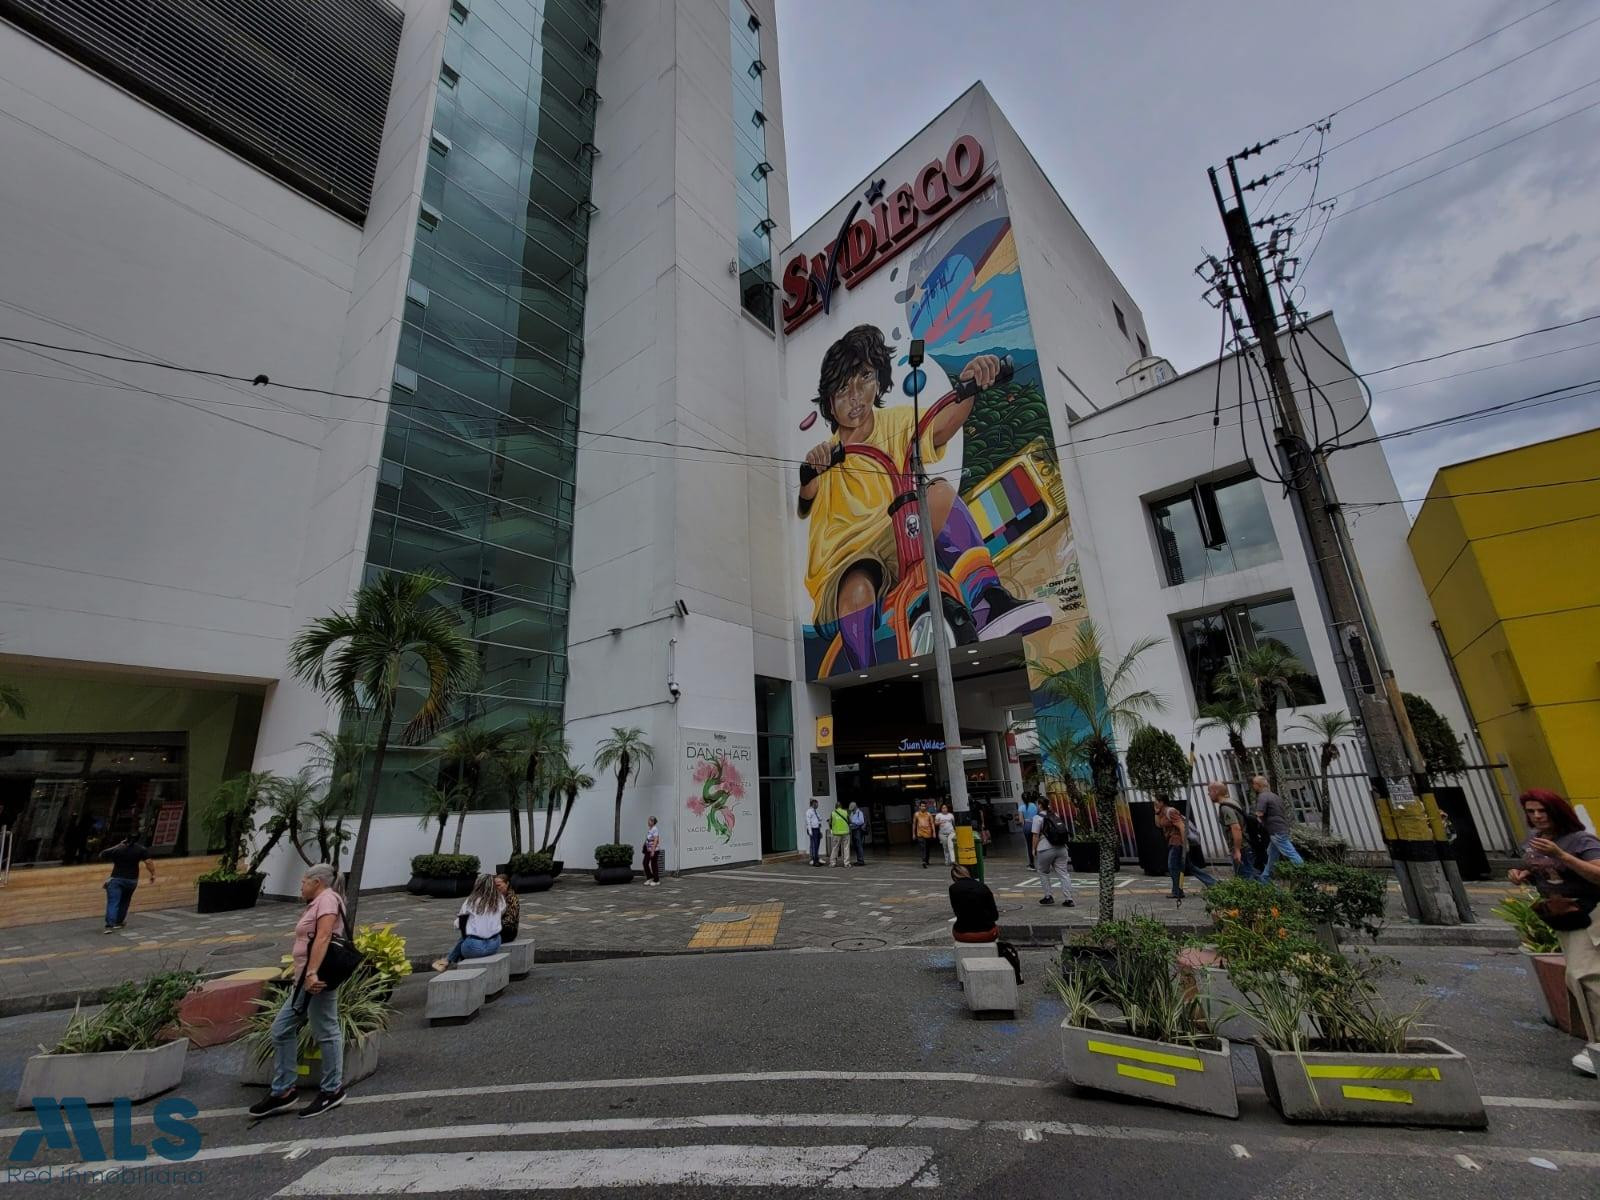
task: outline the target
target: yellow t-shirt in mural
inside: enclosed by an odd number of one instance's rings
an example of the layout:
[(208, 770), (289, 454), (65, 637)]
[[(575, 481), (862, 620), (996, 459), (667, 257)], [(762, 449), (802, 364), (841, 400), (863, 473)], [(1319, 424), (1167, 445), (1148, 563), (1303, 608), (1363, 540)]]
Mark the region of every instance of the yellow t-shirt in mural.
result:
[[(844, 573), (856, 563), (872, 562), (880, 565), (884, 592), (897, 581), (900, 573), (888, 509), (896, 494), (895, 483), (879, 464), (861, 456), (848, 455), (844, 462), (818, 476), (818, 490), (809, 512), (808, 561), (805, 583), (815, 605), (815, 621), (820, 624), (837, 620), (837, 591)], [(914, 427), (913, 408), (907, 404), (876, 411), (872, 434), (858, 443), (884, 451), (897, 466), (903, 465)], [(931, 465), (943, 459), (943, 448), (934, 446), (931, 431), (925, 431), (920, 443), (924, 464)]]

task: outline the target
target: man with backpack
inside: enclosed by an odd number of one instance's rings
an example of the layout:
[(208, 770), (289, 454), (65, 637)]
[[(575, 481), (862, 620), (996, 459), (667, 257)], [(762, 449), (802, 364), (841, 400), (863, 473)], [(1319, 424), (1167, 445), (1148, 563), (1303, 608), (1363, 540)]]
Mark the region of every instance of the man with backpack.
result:
[(1209, 798), (1217, 807), (1218, 817), (1237, 877), (1249, 879), (1258, 877), (1257, 861), (1264, 858), (1268, 840), (1264, 827), (1254, 813), (1248, 812), (1232, 800), (1228, 785), (1221, 782), (1213, 782), (1208, 785)]
[(1070, 826), (1055, 800), (1040, 805), (1034, 820), (1032, 831), (1036, 845), (1035, 858), (1044, 894), (1039, 903), (1044, 906), (1054, 904), (1051, 877), (1052, 869), (1060, 882), (1063, 893), (1063, 905), (1067, 907), (1075, 906), (1071, 890), (1071, 870), (1068, 846), (1071, 836)]

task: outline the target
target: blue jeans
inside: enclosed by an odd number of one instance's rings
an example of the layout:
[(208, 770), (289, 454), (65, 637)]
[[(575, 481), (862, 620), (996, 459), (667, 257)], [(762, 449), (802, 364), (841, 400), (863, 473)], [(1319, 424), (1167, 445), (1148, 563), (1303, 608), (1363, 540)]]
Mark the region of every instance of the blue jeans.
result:
[(851, 843), (851, 849), (855, 860), (858, 865), (865, 865), (864, 840), (864, 829), (853, 827), (850, 833)]
[(820, 828), (809, 830), (810, 857), (813, 865), (820, 865), (820, 850), (822, 835)]
[(298, 1078), (298, 1049), (300, 1028), (309, 1021), (313, 1039), (321, 1050), (322, 1071), (320, 1090), (327, 1093), (339, 1092), (342, 1082), (342, 1037), (338, 1020), (336, 990), (330, 987), (312, 996), (297, 989), (291, 992), (273, 1023), (271, 1033), (274, 1046), (274, 1070), (271, 1085), (272, 1095), (283, 1095), (294, 1091)]
[(1281, 857), (1298, 866), (1303, 862), (1288, 834), (1271, 835), (1266, 863), (1260, 874), (1260, 879), (1264, 882), (1270, 881), (1272, 870)]
[(1169, 846), (1168, 853), (1168, 870), (1172, 883), (1172, 895), (1182, 895), (1181, 876), (1186, 873), (1206, 887), (1214, 886), (1218, 881), (1206, 871), (1187, 862), (1187, 847)]
[(1240, 858), (1235, 867), (1235, 877), (1243, 879), (1254, 879), (1259, 877), (1259, 872), (1254, 861), (1254, 854), (1252, 846), (1246, 839), (1240, 849)]
[(132, 896), (138, 884), (138, 880), (112, 877), (106, 881), (106, 910), (105, 921), (107, 928), (125, 923)]
[(458, 963), (464, 959), (488, 957), (498, 952), (501, 946), (501, 939), (498, 934), (488, 938), (470, 937), (462, 937), (448, 955), (447, 960), (450, 964)]

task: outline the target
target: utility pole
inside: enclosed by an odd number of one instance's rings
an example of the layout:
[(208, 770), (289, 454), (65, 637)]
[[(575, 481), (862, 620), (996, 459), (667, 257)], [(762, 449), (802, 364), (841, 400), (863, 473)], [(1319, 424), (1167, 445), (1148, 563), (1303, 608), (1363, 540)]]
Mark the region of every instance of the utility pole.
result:
[(953, 687), (952, 667), (944, 629), (944, 611), (939, 588), (934, 530), (928, 516), (928, 482), (921, 455), (920, 418), (920, 388), (925, 350), (923, 339), (913, 339), (910, 344), (908, 360), (913, 373), (914, 421), (912, 443), (912, 460), (917, 500), (916, 517), (919, 527), (926, 587), (926, 602), (932, 639), (946, 759), (946, 771), (953, 812), (959, 825), (969, 822), (969, 805), (958, 715)]
[(1312, 555), (1325, 615), (1342, 664), (1341, 678), (1350, 710), (1359, 715), (1369, 776), (1378, 813), (1409, 915), (1427, 925), (1451, 925), (1474, 919), (1449, 852), (1425, 770), (1385, 656), (1359, 570), (1331, 490), (1324, 455), (1310, 445), (1278, 340), (1278, 316), (1243, 197), (1234, 156), (1227, 163), (1233, 194), (1231, 206), (1224, 196), (1215, 167), (1208, 172), (1231, 250), (1230, 261), (1241, 300), (1260, 349), (1273, 402), (1275, 441)]

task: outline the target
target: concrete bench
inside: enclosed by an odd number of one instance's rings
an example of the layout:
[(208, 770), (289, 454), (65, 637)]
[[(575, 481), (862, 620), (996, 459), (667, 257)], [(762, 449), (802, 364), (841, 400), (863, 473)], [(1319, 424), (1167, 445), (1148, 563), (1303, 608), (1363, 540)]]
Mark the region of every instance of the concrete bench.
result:
[(494, 999), (508, 986), (510, 978), (510, 955), (503, 951), (493, 955), (465, 960), (473, 968), (483, 971), (485, 979), (484, 989), (485, 999)]
[(475, 1015), (485, 1000), (486, 973), (480, 968), (454, 968), (438, 974), (428, 983), (425, 1015), (430, 1024), (463, 1023)]
[(509, 974), (512, 979), (521, 979), (529, 974), (535, 962), (535, 946), (531, 937), (525, 940), (519, 937), (519, 940), (503, 945), (503, 952), (509, 956)]
[(1015, 1013), (1018, 1002), (1018, 988), (1014, 971), (1010, 963), (998, 957), (969, 959), (966, 963), (964, 991), (967, 1008), (977, 1014), (996, 1012)]
[(955, 962), (957, 981), (964, 988), (966, 984), (966, 968), (971, 961), (998, 957), (997, 942), (988, 943), (955, 943)]

